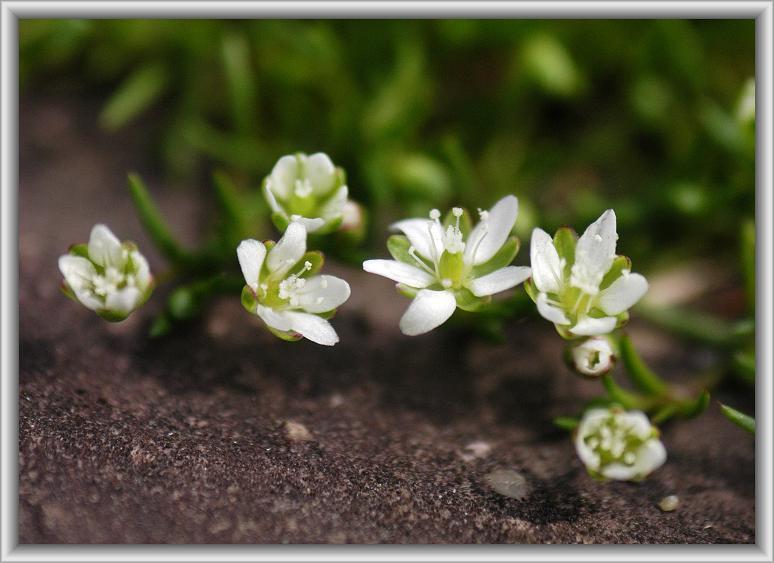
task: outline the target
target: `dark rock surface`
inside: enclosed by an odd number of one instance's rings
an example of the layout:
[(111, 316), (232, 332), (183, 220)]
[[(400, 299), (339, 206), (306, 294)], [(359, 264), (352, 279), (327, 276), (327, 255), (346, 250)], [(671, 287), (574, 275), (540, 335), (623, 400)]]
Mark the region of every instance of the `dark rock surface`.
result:
[[(342, 342), (331, 350), (304, 341), (293, 345), (273, 338), (240, 308), (238, 296), (220, 301), (205, 318), (162, 340), (146, 339), (149, 318), (162, 302), (159, 297), (122, 325), (110, 325), (61, 296), (56, 260), (71, 242), (85, 240), (93, 223), (104, 220), (121, 237), (138, 241), (157, 272), (164, 268), (136, 221), (125, 187), (125, 171), (142, 166), (139, 130), (112, 138), (97, 131), (89, 107), (55, 100), (22, 100), (20, 127), (20, 381), (19, 410), (20, 464), (20, 539), (22, 543), (307, 543), (311, 542), (396, 543), (729, 543), (754, 541), (754, 440), (720, 417), (715, 404), (699, 419), (664, 427), (669, 462), (644, 483), (596, 483), (585, 474), (566, 434), (550, 425), (551, 417), (576, 412), (583, 399), (597, 393), (598, 384), (575, 379), (560, 362), (561, 342), (547, 323), (512, 322), (503, 345), (490, 344), (449, 328), (415, 339), (400, 335), (396, 322), (407, 303), (385, 280), (341, 268), (353, 287), (353, 296), (334, 320)], [(649, 361), (678, 381), (706, 362), (706, 354), (637, 323), (630, 329)], [(183, 239), (193, 241), (204, 217), (193, 191), (155, 190)], [(487, 485), (487, 474), (500, 470), (514, 470), (526, 479), (526, 498), (519, 500), (498, 494)], [(743, 408), (752, 408), (749, 392), (721, 388), (717, 396)], [(664, 514), (656, 504), (670, 493), (680, 497), (678, 510)]]

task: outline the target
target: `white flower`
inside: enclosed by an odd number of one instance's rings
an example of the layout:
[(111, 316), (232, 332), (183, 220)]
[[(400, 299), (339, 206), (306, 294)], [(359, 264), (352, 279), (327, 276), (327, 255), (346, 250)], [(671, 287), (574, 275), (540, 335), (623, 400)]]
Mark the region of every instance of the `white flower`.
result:
[(348, 189), (345, 183), (345, 175), (342, 169), (335, 166), (325, 153), (315, 153), (310, 156), (300, 153), (281, 157), (275, 165), (270, 174), (264, 181), (263, 188), (264, 194), (272, 210), (272, 217), (278, 229), (284, 231), (290, 222), (299, 222), (306, 228), (307, 232), (320, 234), (330, 232), (339, 228), (343, 220), (348, 196)]
[(292, 222), (277, 244), (270, 242), (265, 244), (255, 240), (243, 240), (237, 248), (237, 255), (246, 284), (242, 296), (242, 303), (248, 311), (259, 316), (274, 334), (289, 341), (304, 337), (316, 343), (331, 346), (339, 341), (338, 335), (326, 319), (350, 297), (350, 288), (346, 281), (330, 275), (314, 275), (322, 265), (322, 257), (319, 252), (306, 252), (307, 231), (300, 222)]
[(631, 272), (631, 263), (627, 257), (615, 255), (617, 237), (615, 212), (607, 209), (598, 220), (591, 224), (576, 242), (576, 234), (569, 228), (560, 229), (553, 240), (546, 232), (538, 228), (533, 231), (531, 242), (531, 256), (532, 278), (525, 286), (542, 316), (556, 325), (561, 335), (567, 338), (583, 336), (607, 334), (628, 320), (628, 311), (647, 291), (648, 283), (642, 275)]
[(60, 271), (64, 277), (63, 290), (67, 295), (107, 320), (116, 321), (123, 320), (146, 301), (152, 291), (152, 277), (146, 260), (133, 243), (119, 241), (106, 225), (98, 224), (92, 228), (88, 244), (81, 244), (73, 246), (68, 254), (61, 256), (58, 263)]
[(659, 431), (651, 423), (645, 414), (639, 411), (626, 411), (616, 407), (607, 409), (599, 408), (590, 410), (585, 413), (576, 431), (575, 444), (577, 453), (592, 476), (617, 480), (642, 480), (666, 461), (666, 451), (659, 437)]
[(469, 219), (461, 208), (454, 208), (444, 226), (440, 221), (440, 212), (434, 209), (430, 213), (430, 219), (408, 219), (397, 222), (391, 227), (403, 232), (405, 236), (392, 236), (388, 242), (388, 247), (395, 260), (368, 260), (363, 263), (364, 270), (397, 281), (400, 291), (415, 298), (400, 322), (400, 330), (407, 335), (417, 335), (425, 333), (444, 323), (458, 307), (467, 310), (475, 310), (490, 299), (491, 295), (514, 287), (529, 277), (531, 268), (509, 265), (518, 251), (518, 240), (509, 236), (515, 223), (518, 211), (518, 199), (510, 194), (499, 201), (488, 211), (480, 211), (480, 221), (473, 230), (469, 230)]
[(572, 347), (570, 353), (574, 369), (580, 374), (591, 377), (598, 377), (610, 371), (614, 365), (615, 361), (615, 356), (609, 340), (604, 337), (595, 337), (588, 338), (581, 343)]

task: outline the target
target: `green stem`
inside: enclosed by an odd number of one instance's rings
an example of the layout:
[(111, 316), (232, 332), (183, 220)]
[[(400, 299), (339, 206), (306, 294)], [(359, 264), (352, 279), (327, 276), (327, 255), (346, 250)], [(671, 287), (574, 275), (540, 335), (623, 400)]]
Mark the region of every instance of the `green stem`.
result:
[(723, 348), (732, 347), (738, 342), (740, 335), (734, 325), (711, 315), (677, 308), (667, 308), (657, 307), (641, 304), (638, 308), (638, 312), (647, 320), (679, 335), (689, 339), (706, 344)]
[(639, 389), (649, 395), (660, 396), (667, 394), (668, 390), (668, 385), (654, 372), (648, 367), (636, 351), (632, 342), (628, 335), (625, 334), (620, 337), (619, 346), (622, 360), (625, 367), (632, 380)]
[(739, 411), (721, 403), (720, 405), (721, 411), (729, 420), (738, 426), (755, 435), (755, 419)]

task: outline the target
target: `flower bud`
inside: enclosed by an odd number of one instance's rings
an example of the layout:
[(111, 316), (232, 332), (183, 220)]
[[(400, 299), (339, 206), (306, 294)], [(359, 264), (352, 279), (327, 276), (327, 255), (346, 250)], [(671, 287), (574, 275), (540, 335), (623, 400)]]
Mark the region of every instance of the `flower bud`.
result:
[(645, 414), (639, 411), (625, 411), (619, 407), (591, 409), (585, 413), (576, 431), (575, 444), (577, 453), (591, 475), (595, 478), (621, 480), (642, 480), (666, 461), (666, 451), (659, 437), (659, 431), (651, 423)]
[(590, 337), (579, 344), (572, 346), (569, 351), (570, 366), (578, 373), (586, 377), (597, 378), (609, 372), (614, 366), (616, 358), (609, 340), (605, 337)]

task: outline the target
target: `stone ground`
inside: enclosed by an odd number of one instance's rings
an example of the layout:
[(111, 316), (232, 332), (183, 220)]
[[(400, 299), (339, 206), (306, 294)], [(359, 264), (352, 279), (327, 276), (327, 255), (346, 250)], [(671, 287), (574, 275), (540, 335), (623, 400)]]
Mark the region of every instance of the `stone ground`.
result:
[[(56, 259), (70, 243), (85, 240), (93, 223), (104, 220), (122, 237), (138, 241), (157, 272), (164, 267), (136, 221), (125, 187), (125, 172), (137, 168), (158, 188), (142, 150), (142, 128), (116, 137), (98, 132), (90, 104), (54, 99), (22, 99), (20, 125), (20, 256), (19, 533), (21, 543), (754, 543), (754, 440), (719, 416), (715, 402), (703, 417), (663, 428), (670, 460), (645, 483), (596, 483), (585, 474), (566, 434), (550, 425), (551, 417), (575, 412), (583, 399), (596, 393), (598, 384), (575, 379), (560, 362), (561, 342), (546, 322), (512, 322), (504, 344), (495, 345), (449, 328), (415, 339), (400, 335), (396, 322), (408, 302), (394, 292), (389, 281), (339, 267), (355, 291), (334, 321), (342, 342), (332, 350), (306, 342), (287, 344), (272, 337), (240, 308), (238, 296), (220, 301), (204, 319), (161, 341), (146, 338), (149, 319), (162, 301), (158, 298), (124, 324), (109, 325), (61, 296)], [(633, 324), (630, 331), (651, 363), (677, 381), (706, 364), (712, 357), (642, 324)], [(194, 240), (205, 213), (193, 191), (156, 190), (156, 194), (184, 240)], [(487, 485), (486, 474), (501, 469), (518, 471), (527, 481), (522, 500), (502, 496)], [(752, 411), (750, 392), (733, 388), (719, 390), (715, 397)], [(657, 501), (673, 493), (681, 499), (676, 512), (660, 512)]]

